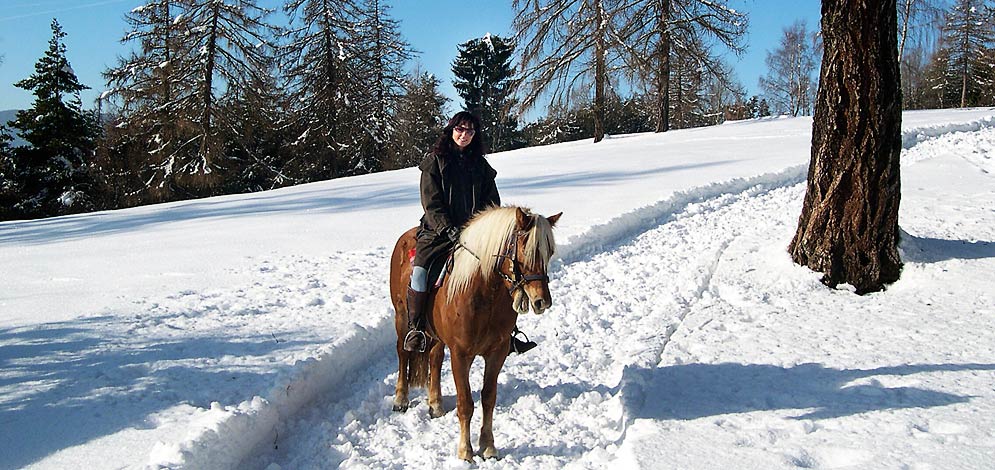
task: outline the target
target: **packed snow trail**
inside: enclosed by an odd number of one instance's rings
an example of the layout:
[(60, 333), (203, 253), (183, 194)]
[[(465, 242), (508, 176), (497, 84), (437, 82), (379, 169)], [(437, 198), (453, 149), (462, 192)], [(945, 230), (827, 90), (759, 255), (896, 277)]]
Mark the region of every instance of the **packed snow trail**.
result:
[[(574, 464), (601, 467), (623, 437), (628, 423), (621, 400), (620, 380), (626, 367), (645, 368), (657, 365), (672, 333), (679, 328), (687, 315), (710, 296), (710, 279), (723, 252), (742, 229), (733, 225), (748, 218), (740, 214), (729, 216), (726, 211), (750, 211), (758, 189), (690, 205), (670, 222), (613, 251), (563, 266), (552, 273), (551, 289), (555, 294), (554, 307), (541, 317), (520, 317), (519, 323), (541, 346), (527, 354), (511, 356), (501, 375), (494, 434), (504, 458), (492, 464), (502, 467), (551, 468)], [(438, 420), (429, 420), (423, 391), (413, 393), (413, 407), (405, 414), (392, 413), (389, 406), (397, 370), (392, 349), (369, 371), (354, 378), (355, 394), (347, 399), (318, 405), (281, 438), (276, 458), (282, 468), (310, 468), (338, 464), (348, 468), (433, 468), (457, 463), (450, 445), (458, 435), (453, 386), (447, 358), (442, 385), (447, 414)], [(781, 189), (760, 198), (796, 199), (797, 188)], [(473, 368), (473, 389), (478, 400), (482, 377), (481, 360)], [(479, 427), (479, 401), (473, 423), (474, 437)], [(372, 379), (374, 388), (361, 385)], [(728, 237), (713, 237), (717, 233), (727, 233)]]

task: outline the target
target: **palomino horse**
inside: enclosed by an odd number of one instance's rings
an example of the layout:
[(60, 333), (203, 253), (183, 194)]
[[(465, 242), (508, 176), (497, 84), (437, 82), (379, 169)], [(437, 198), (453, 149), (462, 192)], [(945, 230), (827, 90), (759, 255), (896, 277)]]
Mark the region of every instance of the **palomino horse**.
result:
[(470, 366), (477, 355), (485, 358), (484, 382), (481, 396), (483, 419), (478, 445), (484, 458), (497, 457), (492, 430), (493, 411), (496, 401), (498, 375), (509, 352), (511, 334), (519, 314), (526, 314), (530, 308), (539, 315), (551, 306), (551, 298), (548, 287), (547, 266), (555, 247), (552, 229), (561, 214), (545, 218), (520, 207), (494, 207), (479, 213), (465, 227), (454, 255), (451, 271), (435, 295), (431, 296), (425, 309), (430, 340), (425, 353), (408, 352), (403, 349), (403, 339), (408, 329), (406, 293), (412, 268), (408, 252), (415, 247), (416, 228), (410, 229), (399, 238), (392, 255), (390, 274), (390, 290), (395, 312), (399, 369), (393, 407), (394, 411), (406, 411), (409, 405), (408, 388), (428, 386), (428, 403), (431, 418), (444, 415), (441, 398), (440, 376), (446, 345), (450, 348), (451, 366), (457, 393), (457, 412), (460, 423), (460, 436), (457, 457), (471, 462), (473, 458), (469, 427), (474, 408), (469, 383)]

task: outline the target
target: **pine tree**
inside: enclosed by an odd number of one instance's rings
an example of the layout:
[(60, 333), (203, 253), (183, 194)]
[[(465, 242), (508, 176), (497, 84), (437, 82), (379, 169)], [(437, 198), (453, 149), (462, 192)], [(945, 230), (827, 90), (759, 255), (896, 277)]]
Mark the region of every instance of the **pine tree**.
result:
[(36, 96), (31, 108), (18, 112), (12, 124), (20, 136), (31, 145), (13, 148), (12, 164), (7, 168), (22, 199), (14, 206), (23, 216), (32, 217), (58, 215), (89, 210), (93, 200), (93, 185), (89, 170), (99, 132), (95, 115), (82, 109), (79, 92), (89, 88), (79, 82), (66, 57), (66, 48), (62, 40), (66, 35), (57, 21), (53, 19), (51, 26), (53, 35), (46, 53), (35, 65), (35, 72), (28, 78), (15, 83), (17, 87), (31, 91)]
[(237, 116), (222, 104), (226, 95), (247, 96), (260, 92), (251, 85), (265, 82), (273, 47), (272, 40), (275, 29), (264, 20), (271, 12), (256, 5), (255, 0), (184, 0), (190, 3), (184, 14), (190, 19), (184, 44), (190, 57), (196, 57), (195, 66), (189, 72), (197, 78), (192, 93), (177, 98), (180, 109), (190, 110), (190, 119), (193, 126), (193, 138), (184, 143), (181, 152), (183, 159), (177, 170), (185, 180), (184, 189), (191, 195), (215, 194), (226, 165), (224, 161), (225, 147), (236, 131), (232, 124), (238, 121)]
[(228, 141), (225, 155), (229, 166), (226, 170), (225, 193), (268, 190), (297, 182), (288, 174), (293, 155), (286, 149), (289, 138), (287, 117), (289, 106), (285, 96), (279, 92), (277, 67), (274, 61), (267, 65), (268, 72), (255, 74), (249, 84), (254, 93), (231, 93), (225, 97), (224, 108), (229, 110), (234, 120), (230, 125), (235, 131)]
[(452, 67), (455, 78), (452, 84), (464, 101), (464, 108), (480, 117), (485, 137), (485, 147), (494, 152), (509, 150), (515, 147), (517, 128), (517, 119), (510, 113), (516, 102), (511, 95), (512, 90), (513, 68), (511, 61), (515, 46), (503, 38), (488, 33), (485, 37), (468, 41), (458, 46), (458, 53)]
[(4, 123), (0, 122), (0, 221), (18, 218), (18, 212), (14, 207), (21, 199), (19, 191), (15, 181), (15, 169), (12, 150), (10, 146), (11, 137), (10, 132), (7, 128)]
[(783, 35), (777, 48), (767, 53), (766, 63), (768, 68), (767, 74), (760, 78), (759, 84), (774, 104), (778, 112), (796, 116), (809, 114), (816, 85), (813, 81), (812, 75), (816, 70), (817, 63), (805, 20), (800, 20), (783, 30)]

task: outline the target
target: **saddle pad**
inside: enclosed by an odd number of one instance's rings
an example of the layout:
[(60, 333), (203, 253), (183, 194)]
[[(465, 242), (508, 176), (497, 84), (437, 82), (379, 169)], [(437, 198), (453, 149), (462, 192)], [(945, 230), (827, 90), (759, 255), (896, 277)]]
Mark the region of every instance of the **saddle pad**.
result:
[[(448, 250), (428, 261), (428, 279), (435, 279), (430, 288), (436, 290), (441, 286), (448, 270), (447, 268), (452, 258), (452, 251)], [(408, 253), (409, 259), (409, 263), (413, 263), (416, 253), (416, 248), (411, 248)]]

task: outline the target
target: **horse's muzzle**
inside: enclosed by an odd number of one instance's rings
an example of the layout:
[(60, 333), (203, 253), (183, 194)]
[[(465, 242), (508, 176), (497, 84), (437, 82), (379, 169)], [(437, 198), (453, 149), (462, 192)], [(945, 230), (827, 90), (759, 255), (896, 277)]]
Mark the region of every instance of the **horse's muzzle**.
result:
[(544, 298), (540, 298), (534, 300), (532, 304), (532, 309), (535, 314), (541, 314), (550, 307), (551, 302)]

